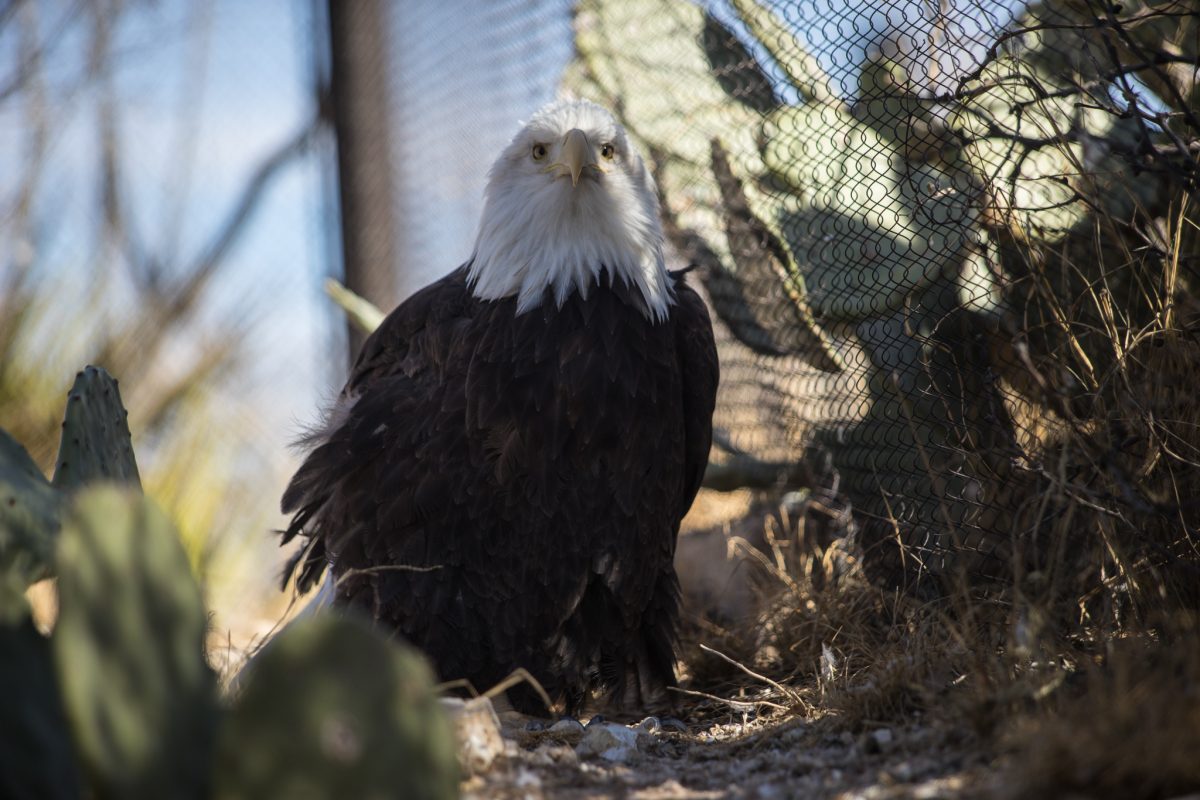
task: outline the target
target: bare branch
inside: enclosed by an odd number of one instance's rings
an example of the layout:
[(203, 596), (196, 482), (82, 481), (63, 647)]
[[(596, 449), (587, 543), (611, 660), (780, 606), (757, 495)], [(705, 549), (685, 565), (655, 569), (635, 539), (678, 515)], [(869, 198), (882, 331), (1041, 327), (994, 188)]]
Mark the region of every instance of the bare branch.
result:
[(768, 489), (776, 489), (782, 486), (808, 486), (813, 484), (813, 475), (808, 465), (802, 462), (771, 462), (761, 461), (747, 456), (734, 458), (723, 463), (715, 463), (710, 461), (704, 475), (702, 486), (716, 491), (727, 492), (745, 488)]

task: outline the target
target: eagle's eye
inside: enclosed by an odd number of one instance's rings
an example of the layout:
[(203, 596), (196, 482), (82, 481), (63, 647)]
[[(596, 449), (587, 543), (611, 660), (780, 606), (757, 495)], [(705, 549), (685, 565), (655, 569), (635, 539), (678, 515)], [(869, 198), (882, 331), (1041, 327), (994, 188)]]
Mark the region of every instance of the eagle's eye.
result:
[(610, 143), (604, 143), (601, 148), (601, 153), (602, 157), (608, 160), (612, 160), (615, 155), (615, 147)]
[(532, 158), (536, 161), (542, 160), (547, 154), (547, 148), (545, 144), (537, 143), (532, 146)]

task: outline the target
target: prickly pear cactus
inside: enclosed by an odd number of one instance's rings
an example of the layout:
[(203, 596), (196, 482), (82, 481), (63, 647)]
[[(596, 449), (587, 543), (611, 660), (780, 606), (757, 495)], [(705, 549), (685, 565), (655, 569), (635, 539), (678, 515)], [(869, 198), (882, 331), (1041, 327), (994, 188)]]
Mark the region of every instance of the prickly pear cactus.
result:
[[(363, 624), (338, 617), (307, 620), (288, 629), (257, 659), (235, 710), (223, 715), (217, 703), (214, 677), (203, 657), (206, 615), (185, 554), (167, 518), (143, 495), (115, 380), (91, 366), (78, 374), (69, 398), (55, 479), (49, 483), (23, 448), (0, 430), (0, 797), (189, 798), (224, 798), (361, 797), (451, 798), (457, 795), (457, 763), (453, 736), (434, 694), (430, 672), (417, 655), (384, 640)], [(24, 593), (30, 582), (53, 572), (58, 576), (59, 619), (49, 640), (34, 628)]]
[(73, 387), (69, 393), (53, 486), (71, 492), (86, 483), (101, 480), (121, 482), (140, 488), (140, 482), (127, 421), (127, 413), (121, 402), (117, 381), (101, 368), (90, 365), (77, 374)]
[(27, 614), (22, 621), (11, 623), (0, 620), (0, 798), (44, 798), (48, 800), (77, 800), (81, 796), (78, 770), (53, 670), (49, 641), (36, 630)]
[(44, 477), (25, 449), (0, 429), (0, 619), (16, 620), (8, 612), (19, 615), (24, 605), (16, 601), (29, 584), (47, 575), (54, 550), (54, 536), (59, 524), (61, 499), (59, 494)]
[(228, 800), (245, 798), (396, 797), (436, 800), (458, 796), (458, 769), (453, 734), (434, 694), (431, 672), (416, 654), (384, 639), (361, 622), (331, 615), (304, 620), (283, 632), (255, 659), (244, 689), (221, 732), (216, 778), (216, 797)]
[(217, 712), (214, 677), (203, 657), (206, 617), (199, 589), (191, 575), (186, 556), (168, 519), (147, 499), (136, 492), (109, 486), (83, 490), (64, 521), (57, 550), (60, 608), (53, 644), (56, 671), (77, 747), (96, 797), (143, 798), (206, 797), (209, 789)]

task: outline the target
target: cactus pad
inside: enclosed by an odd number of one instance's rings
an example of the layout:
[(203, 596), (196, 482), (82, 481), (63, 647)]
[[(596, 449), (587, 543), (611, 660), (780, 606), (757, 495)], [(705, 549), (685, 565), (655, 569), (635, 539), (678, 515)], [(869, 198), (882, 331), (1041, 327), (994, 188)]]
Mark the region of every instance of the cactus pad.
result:
[(149, 501), (136, 492), (100, 486), (82, 491), (64, 520), (58, 550), (60, 613), (52, 641), (57, 673), (76, 744), (97, 797), (146, 798), (201, 797), (207, 795), (217, 714), (214, 678), (203, 657), (206, 617), (199, 588), (190, 573), (187, 558), (168, 519)]
[(140, 482), (127, 421), (127, 413), (122, 404), (117, 383), (108, 373), (99, 367), (89, 366), (78, 373), (68, 397), (53, 485), (64, 490), (75, 490), (84, 484), (99, 480), (122, 482), (140, 488)]
[(7, 616), (4, 612), (17, 607), (11, 593), (23, 594), (28, 584), (48, 575), (53, 554), (55, 537), (59, 524), (61, 496), (45, 478), (24, 448), (0, 429), (0, 616)]
[(281, 633), (255, 660), (242, 693), (223, 730), (219, 747), (216, 796), (222, 798), (365, 797), (454, 798), (458, 791), (458, 771), (453, 734), (434, 694), (431, 671), (415, 652), (383, 639), (362, 622), (327, 614), (299, 622)]

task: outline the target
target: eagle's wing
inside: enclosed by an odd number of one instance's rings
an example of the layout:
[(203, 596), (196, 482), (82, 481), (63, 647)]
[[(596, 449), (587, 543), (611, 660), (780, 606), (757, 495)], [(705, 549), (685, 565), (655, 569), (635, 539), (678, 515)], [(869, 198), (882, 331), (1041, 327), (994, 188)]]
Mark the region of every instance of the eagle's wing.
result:
[[(396, 416), (395, 393), (371, 391), (381, 384), (403, 385), (405, 403), (418, 403), (422, 387), (436, 383), (450, 361), (456, 360), (456, 337), (472, 306), (466, 284), (466, 268), (461, 268), (414, 294), (390, 313), (363, 346), (346, 385), (322, 429), (309, 438), (310, 451), (282, 497), (282, 512), (294, 515), (281, 540), (284, 545), (299, 535), (309, 540), (285, 570), (284, 584), (301, 563), (295, 586), (302, 592), (313, 586), (343, 544), (365, 532), (356, 530), (332, 530), (327, 521), (347, 518), (334, 507), (349, 501), (348, 494), (372, 490), (374, 474), (385, 467), (388, 445), (398, 442), (395, 432), (385, 437), (377, 434), (400, 423), (420, 427), (426, 420)], [(371, 397), (370, 402), (358, 402), (362, 397)], [(366, 498), (372, 506), (377, 499)]]
[(712, 420), (719, 377), (719, 365), (710, 316), (702, 298), (686, 284), (683, 271), (674, 272), (677, 305), (673, 313), (675, 320), (676, 351), (680, 360), (683, 389), (682, 398), (685, 428), (684, 490), (678, 515), (681, 520), (691, 505), (701, 485), (708, 461), (712, 440)]

